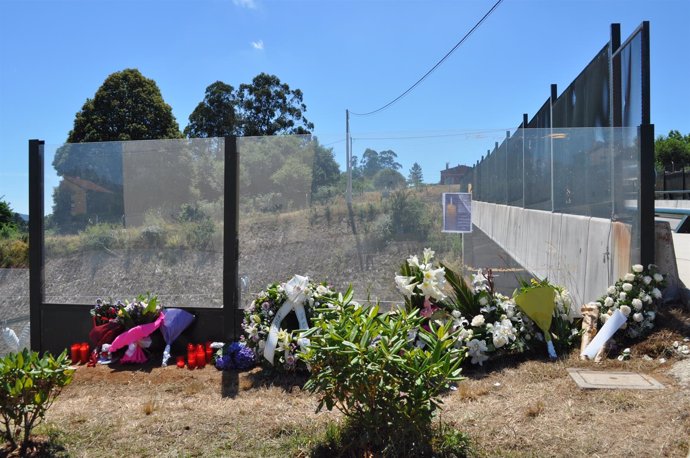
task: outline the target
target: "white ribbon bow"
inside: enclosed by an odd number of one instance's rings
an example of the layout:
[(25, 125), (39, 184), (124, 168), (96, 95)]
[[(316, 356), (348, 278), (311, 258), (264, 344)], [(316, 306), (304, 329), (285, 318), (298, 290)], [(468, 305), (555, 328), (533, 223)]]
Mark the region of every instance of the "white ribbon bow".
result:
[(307, 290), (309, 282), (308, 277), (304, 276), (296, 275), (285, 285), (285, 291), (287, 299), (277, 312), (271, 324), (269, 333), (264, 350), (264, 357), (272, 364), (274, 364), (274, 356), (281, 322), (290, 311), (294, 310), (295, 312), (301, 329), (306, 329), (309, 327), (304, 308), (304, 303), (307, 298)]

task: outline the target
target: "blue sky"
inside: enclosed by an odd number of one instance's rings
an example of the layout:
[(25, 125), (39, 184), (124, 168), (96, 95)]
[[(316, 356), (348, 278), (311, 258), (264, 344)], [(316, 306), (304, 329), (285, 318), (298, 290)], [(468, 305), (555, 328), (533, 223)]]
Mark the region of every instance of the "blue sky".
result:
[[(274, 73), (283, 81), (303, 91), (308, 116), (323, 144), (344, 139), (345, 108), (361, 113), (375, 109), (397, 96), (441, 58), (493, 4), (494, 0), (448, 1), (381, 0), (377, 1), (205, 0), (172, 1), (156, 0), (0, 0), (0, 191), (17, 212), (27, 212), (27, 139), (38, 138), (53, 146), (65, 141), (76, 113), (109, 74), (132, 66), (156, 81), (182, 129), (207, 86), (218, 79), (237, 87), (261, 72)], [(651, 115), (657, 134), (674, 129), (690, 134), (690, 62), (686, 56), (690, 39), (687, 22), (690, 17), (689, 0), (579, 0), (506, 0), (460, 48), (417, 89), (390, 108), (374, 116), (351, 118), (354, 153), (359, 156), (365, 147), (396, 150), (401, 157), (404, 175), (415, 159), (440, 150), (448, 151), (437, 160), (473, 164), (507, 129), (517, 127), (525, 112), (531, 116), (547, 99), (551, 82), (563, 91), (608, 40), (611, 22), (619, 22), (624, 40), (643, 20), (651, 21)], [(332, 144), (340, 163), (344, 162), (344, 142)], [(438, 170), (426, 170), (425, 181), (437, 181)], [(438, 137), (423, 139), (374, 140), (401, 137)]]

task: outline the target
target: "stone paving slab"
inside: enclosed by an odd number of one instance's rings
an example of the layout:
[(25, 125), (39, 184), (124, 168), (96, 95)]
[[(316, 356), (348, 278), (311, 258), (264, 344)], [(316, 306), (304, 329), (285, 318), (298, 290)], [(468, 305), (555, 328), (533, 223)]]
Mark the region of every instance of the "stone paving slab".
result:
[(577, 368), (568, 368), (567, 370), (570, 376), (580, 388), (587, 389), (639, 389), (643, 390), (650, 389), (664, 389), (663, 385), (650, 376), (643, 374), (629, 372), (613, 371), (599, 371)]

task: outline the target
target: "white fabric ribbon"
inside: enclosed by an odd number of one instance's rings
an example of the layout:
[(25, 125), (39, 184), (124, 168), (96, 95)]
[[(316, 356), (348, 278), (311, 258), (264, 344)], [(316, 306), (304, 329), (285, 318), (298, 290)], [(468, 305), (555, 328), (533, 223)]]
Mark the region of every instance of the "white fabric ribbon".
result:
[(264, 350), (264, 357), (272, 364), (274, 364), (274, 356), (277, 345), (278, 334), (280, 330), (280, 325), (287, 314), (294, 310), (297, 317), (300, 328), (305, 329), (309, 328), (304, 307), (304, 303), (307, 298), (306, 292), (309, 280), (306, 276), (295, 275), (285, 286), (285, 291), (287, 299), (277, 312), (271, 324), (269, 333)]

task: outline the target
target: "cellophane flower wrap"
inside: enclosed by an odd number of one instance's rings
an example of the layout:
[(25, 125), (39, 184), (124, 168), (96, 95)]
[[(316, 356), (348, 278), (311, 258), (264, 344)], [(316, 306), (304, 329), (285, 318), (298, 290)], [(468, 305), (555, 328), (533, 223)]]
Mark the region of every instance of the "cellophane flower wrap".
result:
[[(266, 365), (271, 365), (264, 357), (264, 352), (271, 325), (277, 312), (288, 299), (286, 291), (287, 282), (270, 284), (265, 290), (258, 293), (254, 299), (244, 311), (242, 326), (244, 334), (241, 341), (255, 353), (256, 361)], [(296, 353), (300, 346), (308, 345), (308, 339), (301, 339), (297, 329), (288, 329), (286, 320), (283, 322), (279, 331), (273, 366), (276, 370), (287, 371), (294, 371), (298, 369), (306, 369), (306, 366), (298, 361)], [(331, 287), (324, 283), (315, 283), (308, 280), (304, 286), (300, 288), (299, 299), (302, 303), (309, 324), (314, 309), (329, 301), (337, 296)]]
[(666, 285), (666, 277), (659, 272), (657, 265), (649, 264), (646, 269), (643, 265), (637, 264), (632, 266), (631, 271), (608, 288), (607, 293), (598, 300), (600, 308), (600, 320), (602, 324), (617, 310), (627, 317), (627, 321), (618, 332), (623, 333), (627, 338), (635, 339), (645, 336), (653, 329), (657, 311), (657, 307), (661, 302), (663, 296), (662, 291)]
[(153, 323), (160, 315), (162, 308), (158, 301), (157, 296), (149, 294), (137, 296), (132, 302), (127, 301), (123, 304), (118, 301), (117, 321), (123, 325), (128, 330), (136, 326), (144, 324)]

